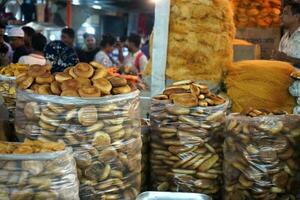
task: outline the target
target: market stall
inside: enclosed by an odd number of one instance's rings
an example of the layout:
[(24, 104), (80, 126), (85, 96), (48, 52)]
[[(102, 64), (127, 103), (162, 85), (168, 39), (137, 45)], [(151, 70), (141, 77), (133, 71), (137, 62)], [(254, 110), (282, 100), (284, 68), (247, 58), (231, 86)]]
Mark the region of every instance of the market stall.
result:
[[(276, 40), (265, 39), (279, 35), (279, 17), (281, 13), (281, 4), (278, 0), (254, 1), (238, 0), (230, 2), (226, 0), (201, 1), (197, 0), (166, 0), (157, 2), (155, 24), (151, 45), (151, 61), (145, 72), (151, 81), (149, 85), (150, 91), (141, 91), (151, 97), (141, 97), (141, 92), (136, 89), (137, 77), (118, 74), (116, 68), (107, 69), (97, 62), (79, 63), (74, 66), (68, 66), (63, 72), (51, 73), (52, 65), (34, 65), (28, 66), (10, 65), (0, 70), (0, 91), (5, 100), (7, 107), (14, 105), (15, 115), (11, 114), (20, 143), (0, 142), (0, 199), (25, 200), (30, 199), (81, 200), (141, 200), (155, 198), (178, 200), (194, 199), (261, 200), (297, 200), (300, 195), (300, 148), (299, 106), (300, 102), (300, 75), (290, 63), (266, 60), (259, 60), (262, 48), (262, 57), (271, 50), (257, 44), (235, 39), (235, 31), (243, 40), (242, 34), (276, 45)], [(246, 61), (234, 62), (234, 55), (236, 60), (250, 59)], [(140, 98), (145, 101), (141, 106)]]

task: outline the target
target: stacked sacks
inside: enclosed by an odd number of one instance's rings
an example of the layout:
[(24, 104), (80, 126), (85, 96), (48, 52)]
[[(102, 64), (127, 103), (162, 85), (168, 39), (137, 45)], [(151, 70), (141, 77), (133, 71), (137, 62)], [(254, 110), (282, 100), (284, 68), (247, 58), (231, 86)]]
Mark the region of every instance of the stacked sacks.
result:
[(274, 110), (278, 109), (287, 111), (291, 113), (295, 103), (293, 97), (289, 94), (288, 89), (292, 82), (290, 75), (293, 71), (293, 66), (286, 62), (272, 61), (257, 60), (255, 61), (244, 61), (235, 63), (232, 67), (230, 67), (225, 81), (228, 95), (232, 101), (232, 108), (234, 112), (240, 112), (246, 110), (250, 107), (262, 109)]
[(220, 194), (222, 181), (222, 145), (223, 139), (222, 134), (226, 111), (228, 103), (222, 98), (210, 92), (207, 86), (202, 84), (198, 84), (191, 81), (180, 81), (166, 88), (163, 94), (153, 97), (152, 101), (150, 118), (151, 124), (151, 153), (150, 157), (151, 169), (151, 179), (152, 188), (159, 191), (190, 192), (202, 193), (216, 197)]
[[(54, 77), (46, 71), (45, 75), (40, 75), (33, 77), (31, 72), (21, 76), (25, 81), (17, 80), (19, 88), (17, 94), (17, 100), (16, 121), (15, 125), (17, 134), (20, 139), (25, 138), (47, 142), (51, 141), (60, 142), (73, 148), (77, 166), (78, 175), (80, 183), (80, 197), (82, 200), (103, 199), (134, 200), (140, 191), (141, 181), (141, 149), (142, 145), (139, 112), (139, 91), (132, 91), (125, 79), (110, 76), (102, 70), (96, 70), (87, 64), (79, 64), (76, 66), (68, 69), (62, 73), (57, 73)], [(48, 83), (43, 85), (39, 84), (41, 78), (45, 78)], [(58, 82), (55, 87), (50, 87), (54, 82), (54, 79)], [(89, 80), (87, 77), (96, 77), (99, 79)], [(76, 75), (85, 77), (77, 77), (71, 78)], [(83, 84), (76, 84), (81, 80)], [(50, 95), (57, 91), (57, 95)], [(95, 87), (91, 90), (86, 88)], [(94, 86), (90, 86), (92, 81)], [(120, 95), (110, 95), (115, 93)], [(100, 89), (93, 90), (98, 87)], [(21, 90), (23, 88), (28, 90)]]
[[(220, 83), (224, 69), (231, 65), (233, 52), (232, 47), (232, 42), (235, 32), (233, 20), (233, 16), (230, 4), (227, 0), (214, 0), (210, 1), (206, 0), (171, 0), (171, 6), (169, 35), (168, 50), (166, 74), (167, 78), (174, 80), (190, 79), (195, 80), (203, 80), (210, 81), (214, 83)], [(151, 61), (145, 72), (146, 75), (151, 74)]]
[(238, 114), (233, 114), (227, 117), (226, 124), (226, 137), (224, 145), (224, 162), (223, 166), (225, 183), (225, 191), (224, 200), (245, 199), (258, 200), (269, 199), (267, 200), (299, 199), (300, 175), (299, 165), (300, 119), (300, 115), (285, 115), (286, 113), (277, 111), (272, 113), (262, 110), (252, 110), (245, 116)]
[(71, 148), (65, 148), (64, 144), (49, 142), (45, 143), (37, 141), (32, 141), (28, 140), (23, 143), (12, 143), (0, 142), (0, 200), (27, 200), (31, 199), (38, 200), (52, 200), (56, 199), (73, 200), (79, 200), (78, 182), (75, 162)]
[(294, 80), (294, 81), (290, 87), (289, 90), (291, 95), (297, 98), (297, 106), (294, 108), (293, 113), (296, 114), (300, 114), (300, 72), (298, 71), (296, 71), (292, 73), (291, 76)]
[(235, 15), (235, 23), (237, 27), (265, 27), (278, 26), (280, 25), (281, 5), (282, 4), (281, 0), (263, 0), (265, 1), (257, 0), (233, 0), (234, 11)]

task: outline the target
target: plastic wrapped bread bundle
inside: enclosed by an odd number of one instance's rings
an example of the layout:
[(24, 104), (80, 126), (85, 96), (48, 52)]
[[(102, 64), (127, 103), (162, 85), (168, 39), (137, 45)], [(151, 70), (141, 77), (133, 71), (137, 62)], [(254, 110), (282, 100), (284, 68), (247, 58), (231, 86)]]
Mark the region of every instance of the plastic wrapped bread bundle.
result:
[(254, 117), (233, 114), (227, 117), (226, 124), (226, 137), (224, 145), (224, 164), (225, 194), (225, 199), (231, 200), (236, 199), (262, 200), (263, 199), (277, 200), (286, 199), (298, 199), (300, 194), (300, 179), (299, 163), (300, 157), (299, 153), (300, 135), (300, 116), (294, 115), (270, 115), (256, 116), (261, 111), (255, 111), (250, 115)]
[(151, 120), (151, 154), (150, 158), (151, 166), (151, 184), (153, 189), (161, 191), (188, 192), (193, 192), (206, 194), (217, 198), (221, 191), (222, 175), (222, 144), (223, 140), (222, 133), (228, 102), (218, 96), (211, 93), (205, 85), (192, 83), (186, 84), (176, 83), (165, 90), (163, 95), (155, 96), (152, 100), (150, 120)]
[[(30, 199), (41, 200), (50, 199), (79, 200), (79, 183), (77, 177), (75, 161), (73, 157), (72, 148), (66, 148), (61, 150), (47, 151), (50, 149), (40, 149), (39, 153), (33, 153), (40, 147), (27, 143), (5, 143), (1, 142), (0, 145), (0, 199), (5, 200), (26, 200)], [(54, 148), (53, 144), (46, 143), (44, 146), (50, 147), (50, 145)], [(62, 144), (58, 144), (59, 147)]]
[(10, 77), (2, 75), (0, 75), (0, 91), (2, 96), (4, 100), (5, 105), (9, 111), (9, 117), (10, 121), (13, 121), (15, 113), (16, 99), (16, 84), (15, 82), (16, 78), (14, 77)]
[(20, 138), (29, 138), (34, 140), (47, 141), (60, 141), (73, 148), (75, 155), (79, 180), (80, 180), (80, 198), (84, 200), (89, 199), (135, 199), (140, 191), (141, 179), (141, 149), (142, 145), (141, 134), (141, 128), (139, 114), (139, 92), (136, 91), (126, 94), (96, 98), (62, 97), (47, 95), (38, 95), (19, 90), (17, 94), (16, 131)]

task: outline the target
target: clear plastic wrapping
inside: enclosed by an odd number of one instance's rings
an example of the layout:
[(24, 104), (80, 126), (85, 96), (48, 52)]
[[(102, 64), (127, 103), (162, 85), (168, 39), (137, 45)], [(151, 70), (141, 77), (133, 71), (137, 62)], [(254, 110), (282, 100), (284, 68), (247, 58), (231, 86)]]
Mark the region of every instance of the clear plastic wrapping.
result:
[(186, 108), (171, 104), (169, 100), (158, 100), (152, 99), (151, 114), (151, 154), (150, 158), (151, 166), (151, 184), (153, 189), (161, 191), (190, 192), (203, 193), (217, 198), (220, 192), (222, 181), (222, 148), (224, 123), (228, 102), (219, 106)]
[(49, 153), (27, 154), (0, 154), (0, 200), (28, 200), (32, 199), (37, 200), (79, 200), (79, 183), (77, 178), (76, 167), (71, 148), (67, 148), (63, 151), (53, 152)]
[(142, 161), (141, 166), (142, 164), (141, 177), (141, 191), (147, 191), (148, 187), (149, 179), (150, 166), (149, 159), (149, 154), (150, 148), (149, 150), (150, 136), (150, 121), (147, 119), (142, 119), (141, 129), (143, 145), (142, 148)]
[(9, 117), (10, 121), (13, 121), (15, 115), (16, 101), (16, 81), (15, 83), (16, 78), (14, 77), (10, 77), (2, 75), (0, 75), (0, 91), (2, 96), (4, 100), (5, 105), (9, 111)]
[(224, 145), (224, 166), (223, 166), (225, 182), (225, 200), (239, 199), (260, 200), (264, 199), (273, 200), (294, 200), (300, 198), (300, 173), (299, 168), (300, 154), (300, 116), (294, 115), (278, 115), (258, 117), (251, 118), (235, 114), (228, 116), (226, 122), (226, 137)]
[(141, 133), (141, 125), (139, 115), (139, 92), (135, 91), (128, 94), (89, 99), (70, 97), (46, 96), (29, 93), (25, 91), (18, 91), (17, 96), (16, 124), (15, 127), (19, 138), (28, 138), (36, 140), (49, 141), (60, 141), (73, 148), (75, 155), (79, 180), (80, 180), (80, 197), (82, 200), (99, 199), (122, 199), (126, 200), (135, 199), (140, 190), (141, 180), (141, 150), (142, 146)]

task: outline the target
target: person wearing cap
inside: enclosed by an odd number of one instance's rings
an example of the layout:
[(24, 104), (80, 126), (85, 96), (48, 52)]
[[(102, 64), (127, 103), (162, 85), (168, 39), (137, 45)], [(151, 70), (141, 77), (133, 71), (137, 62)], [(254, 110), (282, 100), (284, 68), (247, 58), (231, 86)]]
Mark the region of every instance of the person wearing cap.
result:
[(47, 63), (47, 62), (44, 56), (44, 49), (47, 43), (47, 39), (46, 38), (43, 34), (39, 33), (35, 33), (32, 37), (32, 53), (28, 54), (30, 55), (23, 56), (19, 59), (18, 63), (30, 65), (38, 64), (39, 65), (46, 65)]
[(23, 30), (21, 29), (23, 28), (13, 28), (8, 31), (8, 35), (10, 39), (10, 42), (11, 46), (13, 49), (14, 50), (12, 62), (15, 63), (16, 63), (19, 61), (20, 57), (24, 56), (29, 54), (28, 50), (25, 45), (24, 36), (25, 35)]

